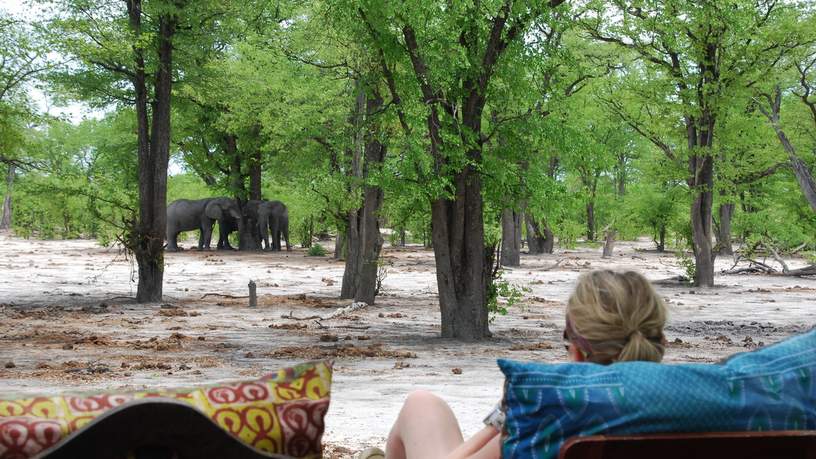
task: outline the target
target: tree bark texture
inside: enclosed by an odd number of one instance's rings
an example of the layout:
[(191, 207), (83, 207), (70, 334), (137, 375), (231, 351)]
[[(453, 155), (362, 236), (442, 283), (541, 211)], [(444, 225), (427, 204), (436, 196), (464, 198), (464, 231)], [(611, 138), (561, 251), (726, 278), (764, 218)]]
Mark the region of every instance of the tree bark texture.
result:
[(380, 166), (385, 159), (386, 149), (379, 139), (379, 126), (373, 114), (381, 109), (384, 101), (375, 90), (374, 94), (365, 96), (365, 109), (367, 114), (368, 126), (365, 138), (365, 150), (362, 158), (354, 157), (352, 168), (362, 184), (363, 198), (362, 206), (349, 214), (348, 252), (341, 290), (341, 298), (353, 298), (355, 302), (374, 303), (377, 292), (377, 278), (379, 267), (378, 263), (383, 241), (380, 231), (378, 216), (383, 202), (383, 190), (378, 186), (364, 184), (372, 168)]
[(502, 234), (500, 262), (502, 266), (515, 267), (520, 266), (521, 236), (522, 230), (521, 225), (523, 217), (523, 213), (514, 210), (510, 208), (505, 208), (502, 212), (501, 220)]
[(689, 160), (689, 184), (693, 194), (693, 200), (690, 208), (692, 231), (692, 244), (695, 257), (695, 272), (694, 285), (699, 286), (714, 286), (714, 259), (715, 255), (712, 245), (712, 214), (714, 182), (713, 159), (711, 152), (711, 144), (714, 121), (710, 120), (705, 128), (699, 129), (692, 125), (689, 129), (689, 139), (691, 154)]
[[(353, 146), (350, 151), (351, 165), (348, 174), (351, 178), (350, 192), (354, 193), (363, 179), (364, 151), (365, 135), (363, 131), (363, 123), (365, 122), (367, 97), (362, 81), (359, 79), (355, 81), (355, 103), (348, 120), (352, 130), (353, 140)], [(345, 257), (346, 263), (341, 288), (340, 299), (353, 299), (356, 291), (356, 284), (355, 277), (359, 271), (360, 255), (360, 244), (362, 207), (349, 211), (344, 241)]]
[(595, 204), (594, 197), (587, 202), (586, 207), (587, 235), (587, 241), (595, 241), (596, 237), (595, 230), (596, 226), (595, 217)]
[(224, 137), (224, 149), (226, 154), (230, 161), (229, 173), (230, 187), (233, 195), (236, 199), (247, 200), (247, 195), (244, 179), (242, 172), (242, 160), (241, 155), (237, 147), (237, 139), (235, 135), (227, 133)]
[(525, 217), (527, 228), (527, 234), (528, 250), (530, 254), (541, 254), (545, 253), (550, 254), (554, 252), (554, 234), (545, 220), (541, 224), (534, 218), (526, 213)]
[(667, 230), (665, 225), (660, 225), (657, 231), (658, 232), (657, 236), (656, 247), (657, 251), (661, 253), (665, 251), (665, 242)]
[[(139, 166), (139, 216), (128, 241), (134, 253), (138, 266), (137, 302), (161, 302), (163, 289), (163, 242), (166, 230), (166, 204), (167, 170), (169, 158), (171, 120), (170, 116), (172, 76), (172, 42), (176, 26), (176, 18), (167, 14), (159, 16), (158, 45), (158, 66), (156, 71), (152, 104), (152, 123), (148, 123), (148, 99), (144, 59), (141, 48), (133, 46), (136, 67), (133, 78), (136, 105)], [(129, 23), (138, 40), (142, 33), (141, 23), (142, 9), (141, 0), (127, 0)]]
[(262, 161), (260, 148), (256, 148), (251, 154), (249, 168), (250, 166), (250, 194), (249, 198), (252, 200), (262, 200)]
[(765, 95), (770, 105), (770, 110), (764, 107), (759, 107), (763, 114), (767, 117), (776, 133), (779, 140), (784, 150), (787, 154), (799, 187), (812, 210), (816, 213), (816, 183), (811, 172), (804, 161), (798, 156), (795, 148), (790, 141), (782, 128), (780, 121), (780, 112), (782, 96), (780, 88), (776, 86), (773, 96)]
[(607, 228), (604, 232), (604, 236), (605, 242), (603, 247), (602, 258), (608, 258), (612, 257), (613, 253), (616, 234), (615, 229)]
[(733, 214), (735, 207), (734, 203), (725, 203), (718, 206), (719, 225), (716, 234), (717, 246), (717, 251), (719, 255), (733, 255), (732, 238), (731, 234), (732, 232), (731, 225)]
[(10, 230), (12, 225), (12, 217), (13, 207), (12, 203), (13, 187), (16, 172), (14, 164), (9, 164), (8, 166), (6, 178), (6, 189), (3, 202), (2, 215), (0, 218), (0, 230)]

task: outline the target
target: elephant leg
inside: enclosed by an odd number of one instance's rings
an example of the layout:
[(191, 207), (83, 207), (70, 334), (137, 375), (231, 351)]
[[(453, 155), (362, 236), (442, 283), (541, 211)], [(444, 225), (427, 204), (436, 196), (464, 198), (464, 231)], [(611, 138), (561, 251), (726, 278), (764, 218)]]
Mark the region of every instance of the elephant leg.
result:
[(167, 235), (167, 244), (166, 251), (178, 251), (179, 249), (177, 243), (178, 232), (173, 229), (168, 228)]
[(291, 246), (289, 240), (289, 236), (288, 225), (285, 225), (283, 229), (283, 235), (285, 242), (287, 250), (287, 251), (291, 251)]
[(199, 233), (198, 250), (203, 250), (204, 246), (204, 239), (205, 231), (203, 227), (199, 227)]
[(212, 233), (213, 227), (212, 223), (203, 225), (202, 230), (202, 237), (201, 237), (203, 244), (203, 249), (209, 250), (211, 246)]
[(219, 240), (218, 249), (229, 250), (235, 250), (229, 243), (229, 227), (227, 223), (223, 220), (219, 220)]
[(259, 219), (258, 226), (259, 235), (263, 245), (264, 250), (269, 251), (270, 249), (268, 227), (268, 221), (264, 219)]
[(272, 239), (272, 250), (277, 251), (281, 251), (280, 240), (280, 233), (279, 224), (276, 218), (270, 226), (271, 235)]

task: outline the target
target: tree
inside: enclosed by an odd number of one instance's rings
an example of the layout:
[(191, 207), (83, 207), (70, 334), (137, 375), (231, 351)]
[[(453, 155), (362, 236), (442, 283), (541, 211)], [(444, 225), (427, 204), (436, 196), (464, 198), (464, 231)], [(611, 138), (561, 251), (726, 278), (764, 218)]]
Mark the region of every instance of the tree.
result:
[(211, 5), (205, 1), (189, 5), (183, 0), (127, 0), (117, 3), (70, 0), (43, 0), (65, 13), (50, 20), (54, 44), (64, 55), (75, 57), (75, 65), (55, 74), (52, 80), (67, 92), (101, 106), (115, 104), (132, 107), (135, 112), (138, 166), (139, 200), (138, 211), (130, 218), (130, 227), (124, 238), (125, 245), (133, 252), (138, 264), (139, 277), (136, 300), (140, 302), (160, 301), (162, 297), (163, 262), (163, 242), (165, 233), (167, 169), (171, 144), (171, 100), (175, 71), (174, 50), (179, 50), (181, 42), (176, 34), (178, 30), (199, 32), (198, 38), (207, 35), (202, 32), (217, 23), (217, 15), (202, 15)]
[(799, 11), (794, 3), (738, 1), (726, 4), (714, 1), (667, 0), (660, 2), (614, 0), (610, 2), (595, 2), (592, 6), (594, 13), (586, 23), (587, 32), (597, 40), (618, 45), (638, 58), (638, 64), (648, 69), (650, 75), (664, 80), (662, 98), (643, 101), (660, 107), (661, 112), (673, 110), (682, 117), (685, 142), (684, 148), (656, 137), (647, 124), (633, 127), (657, 145), (673, 161), (686, 160), (688, 172), (686, 181), (693, 197), (690, 212), (692, 231), (692, 246), (695, 257), (695, 286), (713, 286), (715, 250), (713, 246), (712, 215), (715, 163), (718, 159), (714, 146), (714, 133), (725, 101), (737, 90), (749, 85), (771, 68), (787, 53), (801, 45), (801, 34), (793, 33)]
[[(421, 101), (428, 141), (427, 148), (432, 164), (432, 175), (441, 179), (431, 200), (432, 233), (442, 324), (442, 336), (475, 341), (488, 335), (487, 288), (491, 280), (492, 251), (485, 248), (482, 188), (482, 166), (486, 133), (483, 126), (491, 81), (501, 65), (502, 56), (520, 52), (524, 36), (533, 21), (542, 15), (546, 6), (526, 2), (516, 3), (505, 1), (491, 6), (487, 16), (481, 4), (442, 4), (438, 2), (424, 2), (399, 5), (379, 5), (366, 2), (359, 6), (372, 30), (372, 43), (381, 50), (385, 67), (400, 62), (408, 66), (414, 81), (410, 83), (397, 79), (389, 85), (392, 101), (402, 101), (406, 96)], [(436, 51), (453, 49), (457, 58), (450, 60), (450, 53)], [(557, 6), (562, 1), (553, 0), (549, 6)]]
[(23, 158), (20, 146), (23, 142), (25, 122), (31, 115), (24, 87), (38, 74), (52, 67), (46, 61), (47, 48), (41, 40), (39, 30), (7, 15), (0, 9), (0, 162), (4, 167), (5, 190), (0, 219), (0, 230), (8, 230), (12, 227), (13, 187), (18, 169), (29, 169), (34, 165)]

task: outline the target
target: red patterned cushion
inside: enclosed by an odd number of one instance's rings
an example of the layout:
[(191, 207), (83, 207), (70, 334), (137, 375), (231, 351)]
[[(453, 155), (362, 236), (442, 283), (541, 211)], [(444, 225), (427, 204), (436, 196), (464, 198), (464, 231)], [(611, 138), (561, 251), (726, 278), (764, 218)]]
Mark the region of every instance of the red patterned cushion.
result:
[(90, 421), (110, 409), (133, 400), (154, 397), (169, 397), (188, 403), (202, 412), (227, 431), (244, 442), (262, 451), (304, 458), (321, 458), (321, 439), (324, 428), (323, 420), (329, 405), (332, 366), (330, 361), (307, 363), (279, 370), (254, 381), (231, 383), (197, 389), (75, 396), (39, 397), (24, 399), (0, 400), (0, 459), (14, 459), (31, 457), (57, 444), (60, 440), (77, 431)]

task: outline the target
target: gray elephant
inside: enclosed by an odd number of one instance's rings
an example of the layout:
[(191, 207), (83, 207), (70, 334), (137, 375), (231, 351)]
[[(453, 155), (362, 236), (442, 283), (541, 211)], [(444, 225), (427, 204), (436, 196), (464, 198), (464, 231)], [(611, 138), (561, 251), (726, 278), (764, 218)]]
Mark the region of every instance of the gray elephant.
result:
[(235, 200), (223, 197), (194, 200), (181, 199), (171, 203), (167, 208), (167, 251), (179, 251), (177, 243), (178, 233), (199, 229), (200, 233), (198, 249), (209, 249), (212, 235), (213, 224), (217, 221), (219, 225), (219, 231), (221, 235), (228, 235), (230, 226), (229, 219), (241, 219), (241, 209)]
[[(289, 239), (289, 227), (288, 209), (281, 201), (267, 201), (249, 200), (246, 205), (248, 211), (257, 223), (259, 236), (264, 246), (264, 250), (282, 250), (280, 239), (282, 235), (286, 243), (287, 250), (291, 250)], [(269, 236), (271, 232), (272, 242), (270, 247)]]

